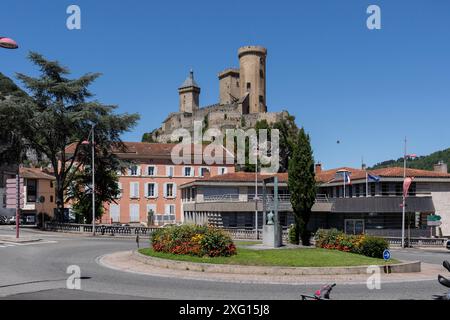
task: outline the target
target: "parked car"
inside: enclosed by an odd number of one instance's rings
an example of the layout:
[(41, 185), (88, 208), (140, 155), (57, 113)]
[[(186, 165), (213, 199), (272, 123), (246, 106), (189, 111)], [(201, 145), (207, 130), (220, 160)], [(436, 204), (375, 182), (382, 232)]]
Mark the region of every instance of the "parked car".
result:
[(10, 217), (9, 217), (7, 221), (9, 222), (7, 223), (11, 225), (16, 224), (16, 216), (12, 216)]
[(450, 250), (450, 239), (446, 241), (446, 247), (449, 251)]

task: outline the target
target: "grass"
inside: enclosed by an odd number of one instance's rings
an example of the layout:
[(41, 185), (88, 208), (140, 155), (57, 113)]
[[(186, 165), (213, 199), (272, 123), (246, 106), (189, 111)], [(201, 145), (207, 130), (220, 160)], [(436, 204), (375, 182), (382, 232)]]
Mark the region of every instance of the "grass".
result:
[[(267, 266), (313, 267), (320, 267), (374, 265), (380, 265), (385, 264), (383, 259), (372, 258), (356, 254), (318, 248), (298, 249), (283, 249), (255, 250), (242, 248), (238, 248), (238, 254), (230, 257), (198, 257), (186, 255), (178, 255), (166, 253), (156, 252), (149, 248), (139, 249), (139, 252), (145, 255), (172, 260), (185, 261), (201, 263), (223, 264), (242, 265)], [(388, 264), (397, 263), (393, 258)]]

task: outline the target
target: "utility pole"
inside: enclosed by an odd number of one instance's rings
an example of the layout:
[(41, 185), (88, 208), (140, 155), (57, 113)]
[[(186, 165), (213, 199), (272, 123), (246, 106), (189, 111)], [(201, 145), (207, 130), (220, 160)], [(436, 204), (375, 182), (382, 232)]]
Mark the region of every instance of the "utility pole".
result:
[[(402, 249), (405, 248), (405, 213), (406, 199), (405, 192), (403, 189), (402, 206), (402, 239), (401, 243)], [(406, 150), (407, 140), (405, 136), (404, 145), (404, 164), (403, 177), (403, 181), (405, 181), (406, 177)]]
[(95, 125), (93, 123), (92, 126), (92, 147), (91, 145), (92, 151), (92, 235), (95, 236), (95, 187), (95, 146), (94, 129)]
[(256, 145), (255, 148), (256, 148), (255, 153), (256, 158), (255, 171), (255, 223), (256, 239), (259, 240), (258, 227), (258, 175), (257, 177), (258, 171), (258, 145)]
[(16, 238), (19, 239), (20, 234), (19, 230), (20, 226), (20, 200), (21, 196), (20, 183), (20, 178), (19, 174), (16, 174), (16, 196), (17, 194), (16, 201)]

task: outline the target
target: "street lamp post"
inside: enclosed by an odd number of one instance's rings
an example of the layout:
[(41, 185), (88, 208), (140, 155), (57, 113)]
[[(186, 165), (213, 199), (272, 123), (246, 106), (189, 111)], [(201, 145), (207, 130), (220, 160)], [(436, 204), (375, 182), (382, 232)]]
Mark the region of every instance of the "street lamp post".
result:
[(10, 49), (17, 49), (18, 47), (18, 46), (17, 42), (10, 38), (4, 37), (0, 37), (0, 46), (1, 48)]
[(95, 236), (95, 146), (94, 129), (95, 125), (93, 123), (92, 125), (91, 133), (92, 135), (92, 142), (91, 146), (92, 150), (92, 235)]
[(85, 145), (91, 144), (91, 164), (92, 184), (91, 188), (92, 192), (92, 235), (95, 236), (95, 183), (95, 136), (94, 132), (95, 124), (92, 124), (90, 135), (91, 140), (89, 143), (89, 138), (85, 141), (81, 143)]

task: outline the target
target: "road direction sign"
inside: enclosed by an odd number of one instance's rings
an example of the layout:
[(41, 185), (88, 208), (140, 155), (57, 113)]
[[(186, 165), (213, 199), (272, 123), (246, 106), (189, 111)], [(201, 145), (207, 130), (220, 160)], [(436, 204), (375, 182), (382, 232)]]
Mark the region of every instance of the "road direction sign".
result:
[(391, 258), (391, 254), (389, 250), (387, 248), (385, 251), (384, 249), (383, 256), (384, 260), (386, 260), (386, 261), (390, 259)]
[(436, 226), (434, 227), (442, 225), (442, 221), (436, 220), (437, 221), (431, 220), (427, 220), (427, 226)]
[[(14, 209), (16, 208), (17, 202), (17, 191), (18, 193), (17, 186), (17, 180), (15, 179), (7, 179), (6, 188), (6, 202), (7, 208)], [(19, 194), (20, 204), (19, 208), (23, 209), (24, 203), (24, 195), (23, 191), (24, 187), (24, 179), (20, 177), (19, 182)]]

